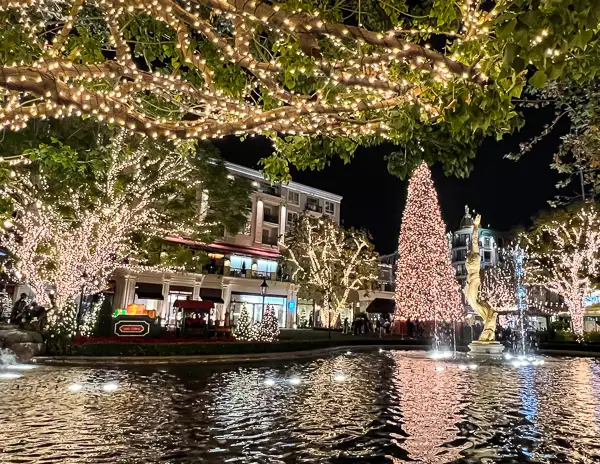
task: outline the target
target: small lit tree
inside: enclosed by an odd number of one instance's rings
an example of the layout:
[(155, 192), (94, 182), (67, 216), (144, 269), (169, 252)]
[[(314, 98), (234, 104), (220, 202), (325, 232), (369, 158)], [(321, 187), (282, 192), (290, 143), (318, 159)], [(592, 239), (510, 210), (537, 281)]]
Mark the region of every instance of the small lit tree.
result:
[(258, 341), (265, 341), (270, 342), (274, 341), (278, 339), (280, 333), (279, 324), (273, 305), (267, 305), (264, 312), (263, 317), (255, 331), (254, 338)]
[(235, 334), (236, 339), (242, 341), (251, 341), (254, 337), (254, 330), (247, 307), (246, 303), (243, 303), (236, 325)]
[(292, 277), (308, 292), (319, 295), (322, 300), (322, 306), (320, 311), (321, 321), (331, 328), (349, 301), (350, 292), (368, 288), (377, 278), (378, 258), (368, 237), (364, 232), (343, 229), (334, 220), (327, 218), (315, 218), (307, 214), (300, 217), (291, 234), (285, 239), (284, 254), (292, 269)]
[(407, 201), (403, 216), (398, 247), (399, 254), (395, 282), (396, 317), (426, 320), (458, 321), (463, 319), (463, 307), (460, 295), (460, 288), (455, 276), (455, 270), (451, 263), (447, 239), (445, 235), (445, 225), (442, 219), (435, 189), (427, 163), (423, 162), (414, 172), (409, 183)]
[(594, 279), (598, 277), (600, 266), (598, 255), (600, 248), (600, 218), (597, 208), (592, 204), (586, 204), (573, 213), (570, 219), (565, 220), (563, 211), (556, 214), (561, 219), (550, 219), (538, 226), (534, 232), (523, 236), (528, 246), (529, 259), (526, 264), (526, 277), (531, 284), (541, 286), (563, 297), (571, 317), (573, 331), (579, 340), (583, 339), (584, 325), (584, 299), (590, 296), (594, 288)]

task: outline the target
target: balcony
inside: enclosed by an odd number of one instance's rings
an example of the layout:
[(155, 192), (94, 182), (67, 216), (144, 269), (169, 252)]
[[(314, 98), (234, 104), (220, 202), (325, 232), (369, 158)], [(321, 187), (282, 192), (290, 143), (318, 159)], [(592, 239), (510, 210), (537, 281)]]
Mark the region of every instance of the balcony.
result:
[(323, 212), (323, 208), (320, 205), (312, 203), (306, 203), (305, 208), (306, 211), (314, 212), (318, 213), (322, 213)]
[(265, 212), (263, 218), (264, 222), (268, 222), (274, 224), (279, 224), (278, 215), (269, 214)]
[(273, 196), (278, 197), (282, 196), (281, 195), (281, 191), (279, 187), (278, 186), (274, 186), (262, 184), (260, 184), (258, 190), (262, 193)]
[(277, 245), (277, 241), (278, 241), (277, 237), (265, 236), (262, 237), (262, 242), (263, 244), (272, 245)]

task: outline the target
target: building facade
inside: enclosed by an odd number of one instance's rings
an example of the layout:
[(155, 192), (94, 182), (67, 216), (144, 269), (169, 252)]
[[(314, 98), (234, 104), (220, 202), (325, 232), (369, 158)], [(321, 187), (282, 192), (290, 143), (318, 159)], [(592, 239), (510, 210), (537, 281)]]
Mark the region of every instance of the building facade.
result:
[(260, 321), (265, 305), (272, 305), (279, 320), (280, 327), (294, 328), (314, 312), (314, 301), (298, 300), (297, 286), (290, 282), (281, 265), (280, 245), (284, 242), (286, 233), (295, 223), (301, 213), (306, 212), (317, 217), (327, 215), (339, 223), (342, 197), (334, 194), (294, 182), (283, 185), (270, 185), (260, 172), (236, 164), (225, 163), (232, 179), (239, 176), (249, 179), (252, 183), (252, 207), (245, 227), (238, 234), (225, 233), (222, 238), (209, 245), (176, 239), (170, 239), (193, 248), (200, 248), (208, 253), (211, 262), (205, 266), (201, 274), (170, 272), (146, 272), (136, 273), (126, 270), (118, 270), (114, 276), (115, 295), (114, 300), (115, 309), (125, 308), (132, 303), (145, 304), (148, 309), (155, 309), (163, 325), (172, 326), (177, 322), (173, 304), (176, 300), (189, 298), (215, 301), (214, 320), (223, 322), (227, 319), (234, 326), (244, 304), (255, 321)]

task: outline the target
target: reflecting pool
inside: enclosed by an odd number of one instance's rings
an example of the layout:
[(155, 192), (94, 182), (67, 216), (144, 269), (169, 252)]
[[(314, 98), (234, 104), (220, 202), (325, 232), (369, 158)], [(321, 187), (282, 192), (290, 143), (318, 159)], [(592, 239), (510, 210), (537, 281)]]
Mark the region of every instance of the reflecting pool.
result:
[(5, 463), (293, 463), (445, 463), (530, 462), (575, 463), (600, 462), (600, 362), (594, 359), (546, 358), (544, 365), (473, 365), (398, 351), (350, 353), (301, 362), (213, 367), (188, 365), (99, 368), (42, 366), (0, 379), (0, 462)]

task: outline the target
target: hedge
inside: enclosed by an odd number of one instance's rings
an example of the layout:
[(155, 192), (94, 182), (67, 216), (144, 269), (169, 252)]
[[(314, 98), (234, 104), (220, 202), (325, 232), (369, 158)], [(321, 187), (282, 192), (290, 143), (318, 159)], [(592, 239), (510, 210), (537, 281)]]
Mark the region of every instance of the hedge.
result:
[(146, 343), (142, 344), (122, 343), (100, 343), (71, 346), (68, 354), (74, 356), (187, 356), (210, 355), (233, 355), (290, 352), (344, 346), (400, 345), (415, 346), (426, 344), (426, 341), (414, 340), (382, 339), (356, 339), (350, 338), (345, 340), (284, 341), (271, 343), (264, 342), (188, 343)]

